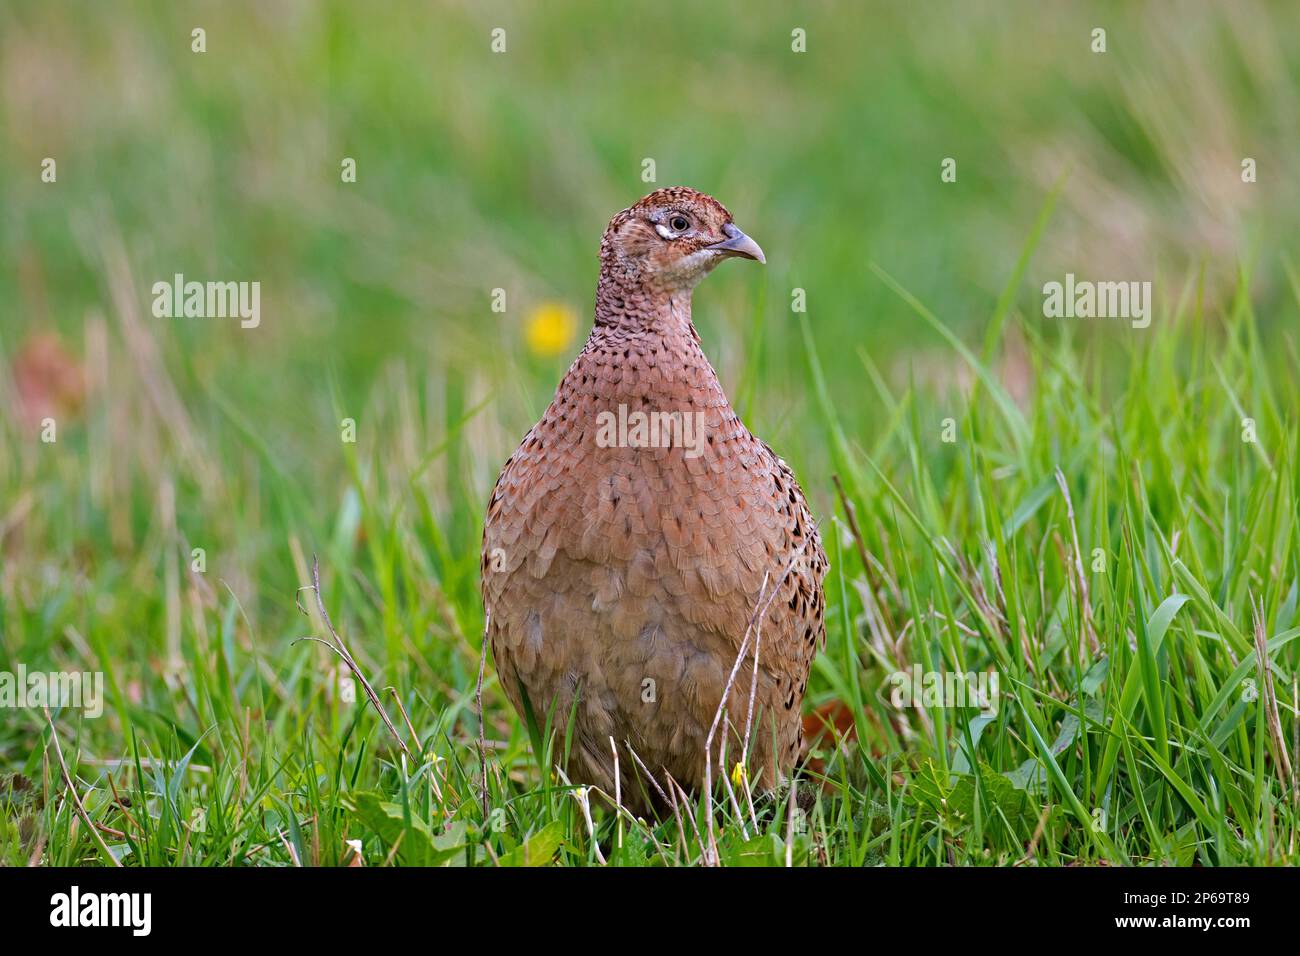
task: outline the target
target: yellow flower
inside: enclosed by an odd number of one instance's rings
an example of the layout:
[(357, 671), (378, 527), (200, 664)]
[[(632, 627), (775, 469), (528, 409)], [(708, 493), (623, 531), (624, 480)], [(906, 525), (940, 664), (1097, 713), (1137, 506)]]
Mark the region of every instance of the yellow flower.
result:
[(743, 763), (737, 762), (734, 767), (731, 775), (733, 784), (738, 787), (746, 784), (748, 775), (747, 769)]
[(548, 358), (563, 354), (568, 351), (573, 341), (577, 328), (577, 319), (575, 313), (565, 305), (558, 303), (543, 303), (532, 310), (528, 318), (526, 330), (526, 339), (529, 350), (539, 357)]

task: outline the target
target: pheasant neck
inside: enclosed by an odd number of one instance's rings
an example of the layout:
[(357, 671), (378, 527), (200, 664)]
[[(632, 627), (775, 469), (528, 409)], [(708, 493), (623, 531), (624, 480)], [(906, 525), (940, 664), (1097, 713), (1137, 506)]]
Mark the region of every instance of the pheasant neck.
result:
[(664, 335), (687, 332), (694, 337), (694, 331), (691, 325), (691, 289), (654, 287), (641, 280), (639, 276), (624, 275), (611, 268), (604, 268), (601, 272), (598, 282), (595, 312), (595, 326)]
[(715, 414), (729, 410), (728, 401), (691, 321), (691, 290), (678, 290), (649, 293), (643, 289), (603, 279), (598, 289), (595, 321), (583, 351), (571, 368), (561, 389), (585, 388), (595, 395), (600, 406), (612, 409), (624, 405), (631, 410), (658, 410), (711, 409)]

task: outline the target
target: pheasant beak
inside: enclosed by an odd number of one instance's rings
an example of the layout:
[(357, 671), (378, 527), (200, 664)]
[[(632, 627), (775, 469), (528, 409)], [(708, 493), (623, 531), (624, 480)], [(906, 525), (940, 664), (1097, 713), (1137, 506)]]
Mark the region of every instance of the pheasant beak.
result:
[(765, 256), (760, 246), (753, 240), (732, 223), (727, 223), (723, 228), (723, 232), (729, 238), (706, 247), (720, 253), (725, 256), (741, 257), (751, 259), (765, 265)]

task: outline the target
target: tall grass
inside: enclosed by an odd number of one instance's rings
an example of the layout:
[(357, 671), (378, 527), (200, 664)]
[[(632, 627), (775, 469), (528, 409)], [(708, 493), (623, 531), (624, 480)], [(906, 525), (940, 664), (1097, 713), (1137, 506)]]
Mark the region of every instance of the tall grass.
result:
[[(1194, 290), (1146, 329), (1110, 333), (1121, 342), (1083, 344), (1084, 330), (1006, 317), (1006, 337), (982, 352), (959, 346), (978, 384), (965, 394), (891, 387), (862, 356), (887, 424), (869, 448), (840, 426), (835, 404), (820, 391), (820, 417), (845, 494), (821, 523), (831, 556), (829, 644), (816, 663), (810, 703), (848, 711), (853, 721), (819, 742), (800, 804), (761, 799), (757, 816), (714, 805), (720, 863), (913, 864), (1063, 862), (1261, 864), (1292, 858), (1297, 832), (1296, 750), (1298, 524), (1297, 381), (1271, 375), (1244, 283), (1228, 314), (1201, 314)], [(215, 554), (207, 574), (189, 573), (189, 544), (242, 523), (220, 512), (156, 520), (129, 555), (85, 554), (77, 574), (33, 580), (53, 559), (9, 567), (4, 609), (7, 653), (31, 667), (104, 668), (111, 702), (98, 722), (65, 712), (52, 724), (108, 852), (129, 864), (347, 863), (356, 839), (367, 862), (678, 864), (712, 858), (701, 803), (664, 822), (637, 822), (556, 776), (553, 749), (564, 745), (563, 715), (550, 715), (555, 735), (528, 737), (501, 697), (490, 669), (484, 689), (488, 766), (487, 817), (478, 791), (476, 503), (470, 495), (450, 521), (417, 485), (391, 477), (426, 466), (412, 437), (426, 428), (412, 382), (394, 381), (361, 413), (374, 438), (334, 451), (350, 481), (340, 502), (315, 502), (277, 474), (271, 449), (257, 468), (227, 478), (231, 499), (260, 514), (256, 532), (279, 540), (261, 588), (279, 592), (279, 605), (250, 618)], [(105, 862), (67, 795), (41, 719), (5, 720), (13, 782), (3, 846), (6, 861)], [(411, 753), (402, 755), (329, 649), (292, 638), (329, 635), (321, 621), (295, 611), (295, 587), (309, 581), (307, 550), (321, 551), (324, 599), (344, 638), (380, 688)], [(994, 708), (894, 705), (889, 676), (919, 663), (925, 672), (998, 673)], [(24, 443), (17, 489), (77, 487), (72, 456)], [(1023, 405), (1004, 390), (1010, 341), (1032, 387)], [(16, 533), (77, 518), (56, 507), (25, 516)], [(222, 425), (258, 448), (258, 424), (231, 420)], [(806, 324), (810, 382), (822, 380), (814, 337)], [(900, 288), (923, 322), (934, 321), (923, 304)]]

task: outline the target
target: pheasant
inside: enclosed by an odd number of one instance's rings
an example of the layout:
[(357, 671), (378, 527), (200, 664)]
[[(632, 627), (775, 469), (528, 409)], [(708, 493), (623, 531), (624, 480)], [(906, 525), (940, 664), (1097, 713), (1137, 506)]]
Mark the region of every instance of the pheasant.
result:
[(503, 467), (487, 506), (481, 558), (482, 586), (490, 644), (503, 691), (521, 717), (557, 728), (556, 755), (571, 782), (597, 786), (635, 811), (663, 810), (665, 772), (683, 788), (698, 790), (706, 780), (706, 746), (727, 687), (726, 721), (715, 729), (709, 755), (714, 780), (746, 756), (748, 772), (763, 790), (773, 788), (791, 773), (802, 743), (800, 711), (812, 659), (825, 640), (823, 579), (828, 565), (811, 512), (790, 467), (740, 422), (702, 349), (691, 315), (692, 289), (717, 265), (731, 256), (766, 262), (760, 246), (738, 228), (721, 202), (688, 187), (659, 189), (612, 217), (602, 239), (593, 328), (584, 347), (560, 383), (552, 403)]

